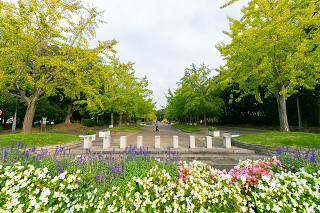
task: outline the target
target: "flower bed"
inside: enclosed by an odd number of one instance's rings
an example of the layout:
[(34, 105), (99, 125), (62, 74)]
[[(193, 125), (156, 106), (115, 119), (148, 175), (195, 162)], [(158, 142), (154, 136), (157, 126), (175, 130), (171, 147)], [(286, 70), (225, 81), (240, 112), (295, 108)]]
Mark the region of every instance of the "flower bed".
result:
[[(148, 156), (147, 152), (133, 148), (127, 149), (128, 155), (124, 157), (104, 156), (92, 156), (89, 151), (86, 160), (82, 155), (72, 158), (69, 154), (69, 163), (64, 161), (63, 154), (58, 159), (58, 154), (50, 160), (32, 151), (15, 154), (19, 150), (13, 148), (3, 149), (0, 155), (1, 164), (0, 169), (0, 210), (12, 212), (118, 212), (320, 212), (320, 171), (307, 170), (303, 167), (295, 168), (286, 161), (287, 165), (277, 159), (284, 158), (284, 154), (279, 152), (279, 158), (275, 157), (257, 161), (248, 160), (241, 162), (233, 169), (228, 172), (214, 169), (210, 166), (197, 161), (190, 163), (181, 162), (179, 166), (169, 163), (162, 163)], [(318, 163), (319, 158), (315, 157), (311, 163)]]

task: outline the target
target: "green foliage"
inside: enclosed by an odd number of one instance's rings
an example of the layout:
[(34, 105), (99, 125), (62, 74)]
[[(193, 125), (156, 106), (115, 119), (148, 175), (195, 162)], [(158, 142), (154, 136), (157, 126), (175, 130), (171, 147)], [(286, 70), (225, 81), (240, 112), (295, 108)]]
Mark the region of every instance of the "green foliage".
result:
[(217, 131), (218, 129), (216, 127), (210, 126), (208, 127), (208, 131)]
[(306, 148), (309, 146), (313, 148), (316, 147), (320, 147), (320, 135), (316, 134), (299, 132), (267, 132), (265, 133), (247, 134), (239, 136), (240, 137), (235, 138), (235, 140), (248, 143), (266, 145), (277, 147), (284, 145), (284, 146), (288, 146), (292, 148), (297, 147), (301, 147)]
[(90, 130), (84, 130), (86, 131), (82, 131), (81, 130), (80, 135), (91, 135), (96, 134), (96, 131)]
[[(266, 87), (268, 92), (264, 96), (274, 95), (277, 99), (281, 131), (289, 131), (287, 119), (285, 99), (302, 87), (310, 90), (316, 85), (320, 76), (319, 68), (320, 34), (318, 27), (320, 16), (319, 12), (320, 2), (315, 0), (308, 1), (303, 4), (299, 1), (287, 0), (266, 1), (262, 0), (250, 0), (247, 5), (242, 9), (243, 17), (239, 20), (229, 18), (230, 32), (223, 32), (233, 40), (230, 44), (223, 44), (216, 46), (226, 61), (226, 65), (218, 70), (220, 73), (220, 83), (215, 87), (238, 84), (240, 88), (234, 91), (240, 94), (236, 101), (247, 95), (251, 94), (260, 102), (262, 102), (259, 87)], [(227, 5), (236, 1), (230, 1)]]
[(97, 122), (95, 120), (89, 119), (85, 119), (82, 121), (82, 125), (89, 127), (95, 126)]
[(4, 146), (6, 145), (8, 141), (20, 141), (27, 145), (27, 147), (39, 146), (52, 145), (62, 144), (81, 140), (81, 138), (77, 136), (73, 135), (65, 134), (45, 133), (41, 132), (32, 132), (30, 133), (20, 133), (14, 134), (0, 135), (0, 146)]
[(154, 111), (155, 105), (149, 97), (153, 92), (147, 89), (148, 85), (148, 81), (146, 77), (140, 78), (135, 77), (133, 67), (134, 63), (131, 62), (123, 63), (116, 56), (112, 56), (111, 60), (106, 69), (108, 71), (100, 78), (103, 83), (99, 93), (101, 102), (104, 107), (97, 109), (97, 113), (103, 113), (106, 111), (119, 114), (125, 115), (131, 117), (146, 118), (150, 118), (154, 116)]
[(41, 95), (53, 95), (58, 88), (68, 87), (70, 83), (77, 85), (74, 89), (74, 91), (81, 87), (86, 88), (87, 93), (96, 98), (97, 91), (95, 86), (91, 86), (97, 74), (97, 70), (94, 64), (101, 60), (101, 54), (106, 54), (113, 50), (113, 45), (117, 44), (116, 40), (100, 42), (96, 48), (89, 48), (89, 42), (91, 38), (95, 36), (95, 30), (99, 23), (104, 22), (100, 19), (101, 13), (94, 7), (85, 7), (81, 2), (76, 0), (60, 1), (36, 1), (22, 0), (17, 3), (12, 3), (1, 1), (0, 20), (0, 48), (1, 52), (0, 57), (0, 90), (7, 95), (17, 96), (23, 100), (28, 106), (23, 125), (23, 132), (31, 132), (35, 104)]
[(100, 120), (101, 121), (96, 122), (96, 126), (102, 126), (106, 123), (105, 122)]
[(224, 103), (215, 90), (209, 90), (210, 85), (213, 81), (209, 77), (211, 70), (206, 65), (202, 64), (197, 68), (195, 64), (191, 64), (191, 68), (186, 68), (185, 71), (184, 77), (180, 80), (178, 89), (173, 93), (169, 89), (168, 93), (167, 100), (166, 118), (196, 117), (202, 115), (206, 125), (206, 118), (209, 116), (215, 116), (220, 115), (223, 111)]

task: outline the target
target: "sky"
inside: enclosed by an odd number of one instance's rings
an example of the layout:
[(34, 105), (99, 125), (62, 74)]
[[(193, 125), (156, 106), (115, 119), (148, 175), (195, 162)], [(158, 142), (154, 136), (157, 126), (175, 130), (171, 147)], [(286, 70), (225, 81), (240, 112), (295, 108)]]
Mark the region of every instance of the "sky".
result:
[[(128, 61), (135, 62), (134, 68), (136, 76), (140, 78), (146, 76), (149, 82), (148, 89), (154, 92), (152, 98), (156, 105), (157, 110), (166, 106), (166, 96), (169, 88), (173, 91), (177, 88), (177, 84), (184, 75), (184, 70), (189, 67), (193, 63), (198, 66), (203, 62), (212, 69), (217, 68), (225, 63), (215, 45), (222, 43), (228, 43), (232, 40), (221, 31), (229, 29), (227, 16), (238, 19), (241, 17), (241, 9), (248, 0), (240, 0), (236, 3), (224, 9), (219, 9), (228, 0), (112, 0), (87, 0), (83, 2), (89, 2), (104, 11), (103, 18), (108, 24), (100, 25), (96, 32), (96, 37), (92, 42), (115, 39), (119, 42), (115, 47), (121, 62), (125, 63)], [(212, 75), (217, 75), (216, 71), (212, 71)]]

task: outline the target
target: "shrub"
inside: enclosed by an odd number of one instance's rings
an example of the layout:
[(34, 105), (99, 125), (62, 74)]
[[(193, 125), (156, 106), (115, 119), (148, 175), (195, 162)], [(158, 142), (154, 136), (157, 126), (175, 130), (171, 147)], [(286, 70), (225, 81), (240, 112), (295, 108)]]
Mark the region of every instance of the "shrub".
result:
[(87, 131), (82, 131), (81, 130), (80, 135), (91, 135), (96, 134), (96, 131), (91, 130), (85, 130)]
[(216, 127), (210, 126), (208, 127), (208, 131), (217, 131), (218, 129)]
[(106, 123), (103, 121), (99, 121), (95, 123), (97, 124), (95, 125), (100, 126), (102, 126)]
[(96, 125), (96, 121), (95, 121), (91, 119), (85, 119), (82, 121), (82, 125), (86, 126), (91, 127)]
[(0, 127), (0, 131), (4, 130), (3, 129), (1, 125)]

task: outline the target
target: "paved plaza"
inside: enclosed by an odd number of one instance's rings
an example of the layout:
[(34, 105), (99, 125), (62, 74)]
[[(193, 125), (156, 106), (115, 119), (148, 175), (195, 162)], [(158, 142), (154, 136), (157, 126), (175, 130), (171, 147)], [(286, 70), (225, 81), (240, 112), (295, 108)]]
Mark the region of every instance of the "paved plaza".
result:
[[(173, 142), (173, 136), (178, 136), (179, 143), (179, 147), (189, 147), (189, 136), (195, 136), (196, 147), (205, 147), (205, 134), (201, 133), (187, 133), (172, 126), (164, 123), (159, 123), (159, 132), (155, 131), (155, 125), (147, 125), (143, 128), (136, 132), (126, 133), (111, 133), (111, 147), (119, 147), (120, 141), (120, 136), (127, 136), (127, 146), (137, 146), (137, 137), (142, 135), (143, 139), (143, 146), (154, 147), (155, 145), (155, 136), (160, 136), (160, 141), (161, 147), (165, 147), (172, 146)], [(222, 147), (222, 137), (218, 138), (213, 138), (213, 145), (218, 147)], [(93, 146), (98, 146), (102, 147), (102, 138), (98, 138), (93, 142)]]
[[(252, 150), (245, 149), (233, 146), (227, 149), (223, 145), (223, 137), (212, 137), (212, 148), (206, 148), (205, 141), (205, 137), (208, 134), (202, 133), (188, 133), (164, 123), (159, 123), (159, 132), (155, 132), (155, 125), (147, 125), (143, 128), (135, 132), (124, 133), (126, 132), (118, 133), (111, 133), (111, 147), (103, 150), (103, 139), (98, 137), (92, 143), (92, 148), (90, 149), (92, 153), (98, 153), (102, 152), (105, 154), (112, 153), (116, 153), (120, 154), (124, 152), (124, 149), (120, 149), (120, 136), (126, 136), (127, 140), (127, 146), (137, 146), (137, 136), (143, 136), (143, 146), (148, 147), (148, 151), (153, 155), (157, 156), (157, 153), (165, 151), (168, 155), (168, 147), (171, 147), (171, 151), (175, 152), (179, 151), (179, 160), (189, 161), (198, 160), (210, 164), (216, 168), (223, 169), (230, 169), (237, 164), (239, 160), (251, 159), (254, 160), (263, 158), (267, 156), (258, 155)], [(240, 134), (242, 133), (247, 134), (253, 131), (242, 129), (237, 129), (233, 130), (231, 129), (227, 131), (231, 134)], [(80, 154), (85, 154), (86, 150), (82, 146), (73, 149), (73, 152)], [(173, 150), (173, 136), (178, 136), (179, 148)], [(189, 139), (190, 135), (195, 137), (195, 148), (190, 148)], [(161, 148), (155, 148), (155, 136), (160, 136), (160, 144)]]

